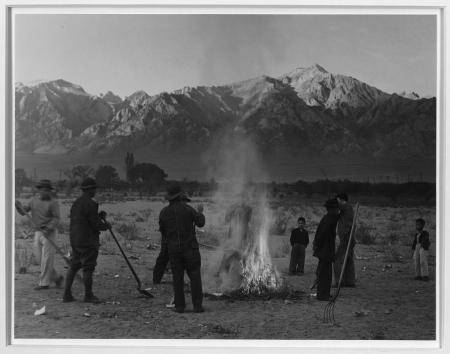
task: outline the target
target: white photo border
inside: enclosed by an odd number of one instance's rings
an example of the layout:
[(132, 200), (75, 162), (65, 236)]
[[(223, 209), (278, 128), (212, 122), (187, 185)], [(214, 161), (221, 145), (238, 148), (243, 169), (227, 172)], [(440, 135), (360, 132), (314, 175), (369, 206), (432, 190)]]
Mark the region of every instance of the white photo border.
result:
[[(0, 0), (0, 28), (4, 29), (4, 35), (0, 37), (2, 52), (0, 61), (1, 69), (0, 108), (5, 118), (4, 129), (0, 129), (0, 150), (2, 161), (0, 165), (0, 177), (4, 182), (0, 188), (3, 212), (0, 216), (0, 224), (4, 232), (0, 250), (4, 265), (0, 278), (0, 296), (5, 300), (2, 305), (0, 344), (1, 352), (22, 353), (26, 352), (43, 353), (77, 353), (83, 351), (118, 353), (132, 349), (135, 353), (152, 352), (190, 352), (195, 353), (218, 352), (281, 352), (285, 353), (322, 351), (339, 353), (392, 351), (396, 353), (431, 352), (450, 352), (450, 341), (444, 334), (448, 333), (450, 314), (449, 306), (450, 300), (450, 281), (445, 281), (444, 274), (450, 274), (450, 262), (446, 262), (445, 255), (450, 255), (450, 242), (445, 242), (445, 236), (450, 230), (446, 220), (449, 220), (450, 190), (446, 180), (449, 170), (447, 159), (450, 154), (450, 144), (446, 138), (450, 133), (450, 125), (446, 124), (447, 109), (449, 105), (448, 88), (450, 75), (448, 70), (449, 52), (449, 3), (445, 0), (397, 1), (375, 0), (319, 1), (287, 0), (266, 2), (259, 0), (208, 1), (204, 0), (180, 0), (174, 1), (134, 0), (132, 4), (122, 0), (97, 0), (93, 3), (87, 0), (69, 1)], [(13, 43), (12, 39), (14, 16), (21, 13), (53, 13), (58, 14), (101, 13), (110, 14), (114, 13), (193, 14), (337, 14), (432, 14), (437, 16), (437, 79), (436, 112), (437, 116), (436, 145), (436, 200), (437, 206), (436, 219), (436, 341), (398, 341), (348, 340), (344, 341), (326, 340), (216, 340), (106, 339), (79, 340), (75, 339), (13, 339), (13, 277), (14, 244), (10, 235), (14, 235), (13, 225), (14, 117)]]

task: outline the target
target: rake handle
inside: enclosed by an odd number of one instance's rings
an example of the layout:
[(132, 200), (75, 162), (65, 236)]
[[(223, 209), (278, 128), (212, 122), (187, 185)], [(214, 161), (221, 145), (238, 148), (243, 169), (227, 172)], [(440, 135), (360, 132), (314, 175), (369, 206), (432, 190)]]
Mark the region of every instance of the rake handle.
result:
[[(141, 282), (139, 278), (129, 260), (119, 243), (114, 233), (111, 228), (112, 227), (108, 227), (108, 229), (110, 232), (115, 242), (124, 258), (134, 277), (138, 284), (138, 287), (140, 290), (141, 286)], [(106, 221), (105, 219), (102, 220)]]
[(352, 226), (345, 254), (344, 259), (342, 266), (338, 283), (337, 291), (335, 297), (336, 299), (339, 294), (343, 277), (343, 276), (346, 266), (350, 245), (354, 236), (354, 234), (356, 227), (356, 223), (359, 207), (359, 203), (357, 203), (355, 209), (355, 211), (353, 219)]

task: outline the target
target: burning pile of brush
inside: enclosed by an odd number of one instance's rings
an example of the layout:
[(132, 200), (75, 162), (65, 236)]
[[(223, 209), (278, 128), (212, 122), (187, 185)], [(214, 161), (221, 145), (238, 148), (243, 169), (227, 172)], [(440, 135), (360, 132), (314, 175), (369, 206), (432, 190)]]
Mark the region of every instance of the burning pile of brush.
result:
[[(252, 212), (248, 212), (250, 206), (241, 204), (235, 205), (230, 218), (228, 218), (229, 226), (229, 242), (234, 249), (243, 249), (243, 252), (235, 252), (230, 256), (223, 259), (222, 264), (228, 265), (224, 267), (229, 277), (233, 276), (232, 272), (236, 272), (238, 268), (240, 273), (240, 282), (227, 290), (230, 291), (237, 291), (244, 295), (264, 296), (265, 294), (272, 293), (282, 287), (282, 280), (277, 270), (272, 262), (268, 244), (269, 231), (272, 219), (270, 210), (265, 202), (264, 198), (251, 208)], [(238, 261), (239, 267), (230, 267), (229, 263)], [(246, 217), (242, 217), (242, 210), (246, 210)]]

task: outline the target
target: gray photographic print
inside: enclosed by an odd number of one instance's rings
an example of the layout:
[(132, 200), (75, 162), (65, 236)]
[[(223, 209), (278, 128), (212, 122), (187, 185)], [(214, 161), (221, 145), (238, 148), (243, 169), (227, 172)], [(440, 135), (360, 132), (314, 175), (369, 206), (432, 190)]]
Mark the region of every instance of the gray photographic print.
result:
[(165, 339), (436, 340), (436, 157), (437, 18), (433, 15), (181, 14), (29, 14), (14, 15), (13, 45), (15, 174), (13, 336), (17, 339), (41, 338), (78, 339)]

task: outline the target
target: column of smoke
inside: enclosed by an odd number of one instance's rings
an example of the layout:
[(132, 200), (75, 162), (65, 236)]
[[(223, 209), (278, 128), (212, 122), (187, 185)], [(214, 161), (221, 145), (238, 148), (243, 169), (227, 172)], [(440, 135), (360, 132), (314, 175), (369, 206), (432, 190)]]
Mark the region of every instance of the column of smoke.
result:
[[(243, 272), (242, 264), (234, 261), (228, 272), (217, 273), (225, 251), (235, 249), (250, 254), (250, 262), (255, 262), (254, 255), (258, 254), (259, 262), (264, 262), (272, 268), (268, 245), (268, 238), (270, 226), (272, 222), (272, 215), (269, 205), (264, 182), (268, 180), (264, 165), (255, 145), (249, 138), (235, 135), (228, 135), (221, 139), (213, 153), (210, 162), (210, 174), (218, 183), (218, 189), (213, 198), (213, 202), (220, 212), (216, 218), (212, 218), (213, 228), (218, 231), (219, 247), (218, 251), (211, 255), (204, 278), (205, 290), (209, 292), (217, 291), (224, 292), (240, 288), (243, 284), (242, 272)], [(252, 210), (248, 239), (254, 241), (249, 244), (247, 242), (247, 250), (243, 249), (242, 232), (233, 232), (228, 239), (229, 224), (225, 222), (225, 215), (234, 205), (244, 204), (250, 206)], [(232, 225), (235, 231), (242, 225)]]

